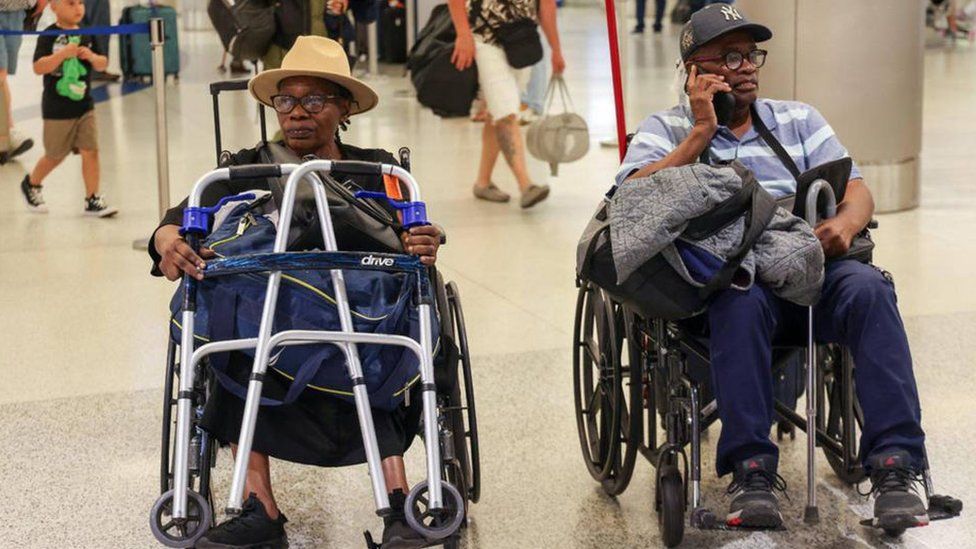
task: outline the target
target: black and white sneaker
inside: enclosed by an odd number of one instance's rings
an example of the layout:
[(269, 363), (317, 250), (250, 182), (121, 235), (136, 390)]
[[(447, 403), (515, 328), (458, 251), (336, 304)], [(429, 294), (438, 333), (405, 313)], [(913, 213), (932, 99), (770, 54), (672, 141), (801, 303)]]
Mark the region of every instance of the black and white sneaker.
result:
[(733, 527), (776, 529), (782, 526), (783, 520), (779, 507), (777, 497), (773, 492), (774, 488), (786, 494), (786, 482), (776, 472), (776, 459), (770, 455), (758, 455), (736, 464), (733, 479), (726, 492), (733, 495), (726, 521), (728, 526)]
[(871, 489), (866, 495), (875, 495), (873, 525), (887, 531), (900, 534), (904, 529), (928, 525), (929, 521), (927, 510), (918, 493), (917, 485), (922, 482), (921, 475), (910, 467), (911, 459), (907, 452), (899, 450), (869, 457), (867, 465), (870, 471)]
[(84, 213), (86, 216), (101, 217), (99, 218), (109, 217), (114, 215), (119, 212), (116, 208), (108, 206), (102, 196), (96, 194), (85, 199), (85, 204)]
[(288, 521), (282, 512), (276, 520), (270, 519), (263, 505), (253, 492), (243, 504), (241, 514), (209, 530), (194, 546), (198, 549), (286, 549), (288, 545), (287, 536), (283, 525)]
[(47, 213), (48, 209), (42, 194), (42, 186), (38, 185), (31, 185), (29, 175), (25, 175), (21, 183), (21, 190), (24, 198), (30, 211), (37, 213)]
[(0, 151), (0, 165), (4, 164), (27, 151), (33, 147), (34, 141), (29, 138), (23, 138), (15, 131), (11, 129), (9, 136), (9, 149), (4, 151)]

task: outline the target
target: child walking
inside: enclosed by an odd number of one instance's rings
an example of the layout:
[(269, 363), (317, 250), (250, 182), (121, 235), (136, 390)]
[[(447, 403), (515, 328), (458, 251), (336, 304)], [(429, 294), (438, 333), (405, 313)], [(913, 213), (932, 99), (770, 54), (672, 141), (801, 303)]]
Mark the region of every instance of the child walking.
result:
[[(33, 67), (36, 74), (43, 75), (43, 90), (42, 103), (44, 156), (40, 159), (32, 172), (24, 178), (21, 188), (29, 209), (34, 212), (44, 213), (48, 211), (42, 195), (42, 181), (71, 153), (81, 154), (82, 172), (86, 192), (84, 215), (106, 218), (117, 213), (117, 209), (107, 206), (99, 191), (100, 168), (99, 164), (94, 104), (90, 91), (92, 71), (105, 71), (108, 62), (106, 57), (97, 50), (90, 35), (59, 35), (55, 36), (39, 36), (35, 50)], [(56, 16), (56, 22), (45, 30), (65, 30), (78, 29), (85, 12), (84, 0), (53, 0), (49, 3)]]

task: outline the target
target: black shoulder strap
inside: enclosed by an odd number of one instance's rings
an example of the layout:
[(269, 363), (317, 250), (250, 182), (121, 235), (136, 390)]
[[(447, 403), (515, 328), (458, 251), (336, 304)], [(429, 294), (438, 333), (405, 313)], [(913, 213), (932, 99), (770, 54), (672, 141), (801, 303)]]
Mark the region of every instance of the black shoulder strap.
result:
[(773, 150), (777, 156), (796, 179), (801, 173), (790, 155), (785, 150), (781, 144), (766, 126), (759, 114), (754, 103), (750, 106), (753, 123), (759, 134)]

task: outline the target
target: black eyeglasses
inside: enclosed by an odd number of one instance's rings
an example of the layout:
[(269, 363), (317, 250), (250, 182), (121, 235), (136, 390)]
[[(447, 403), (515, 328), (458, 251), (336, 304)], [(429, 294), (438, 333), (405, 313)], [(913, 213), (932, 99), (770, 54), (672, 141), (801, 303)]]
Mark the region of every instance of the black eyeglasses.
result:
[(730, 70), (738, 70), (742, 65), (746, 57), (755, 68), (759, 68), (764, 65), (768, 51), (761, 49), (754, 49), (744, 56), (740, 51), (731, 51), (722, 56), (703, 58), (695, 58), (691, 60), (695, 62), (710, 61), (724, 61), (724, 66)]
[(346, 98), (341, 95), (333, 94), (310, 94), (299, 98), (289, 95), (276, 95), (271, 97), (272, 106), (278, 113), (287, 114), (293, 111), (296, 106), (300, 104), (305, 112), (311, 114), (315, 114), (321, 112), (328, 103), (338, 104), (342, 100)]

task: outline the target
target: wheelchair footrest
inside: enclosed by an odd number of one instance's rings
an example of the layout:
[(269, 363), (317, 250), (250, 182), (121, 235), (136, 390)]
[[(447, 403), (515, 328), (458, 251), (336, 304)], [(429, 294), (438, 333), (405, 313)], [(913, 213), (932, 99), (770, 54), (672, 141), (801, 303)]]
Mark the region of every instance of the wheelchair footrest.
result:
[(782, 525), (776, 528), (757, 528), (742, 526), (730, 526), (723, 520), (707, 508), (699, 507), (692, 511), (690, 519), (691, 526), (697, 529), (704, 530), (735, 531), (747, 531), (751, 532), (760, 531), (786, 531), (786, 526)]
[(942, 495), (934, 495), (929, 498), (929, 506), (928, 513), (931, 521), (948, 519), (958, 517), (961, 513), (963, 506), (962, 501), (950, 496)]

